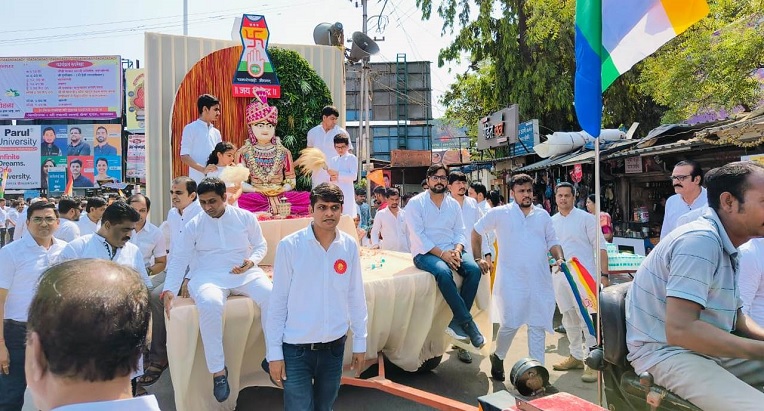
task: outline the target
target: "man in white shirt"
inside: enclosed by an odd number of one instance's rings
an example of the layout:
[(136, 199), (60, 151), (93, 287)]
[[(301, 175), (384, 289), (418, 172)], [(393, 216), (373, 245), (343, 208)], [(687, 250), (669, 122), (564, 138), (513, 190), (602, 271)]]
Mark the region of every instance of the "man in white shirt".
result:
[(559, 243), (550, 216), (544, 209), (532, 205), (533, 179), (525, 174), (516, 174), (509, 185), (516, 201), (511, 204), (493, 208), (477, 222), (471, 236), (474, 254), (484, 272), (490, 268), (482, 256), (482, 235), (491, 230), (495, 231), (499, 248), (496, 277), (493, 290), (493, 297), (499, 312), (499, 329), (494, 353), (490, 356), (492, 378), (501, 381), (505, 380), (503, 361), (519, 328), (524, 325), (528, 326), (529, 356), (544, 364), (545, 351), (545, 331), (552, 333), (552, 322), (555, 305), (554, 293), (547, 252), (551, 253), (558, 266), (564, 259), (563, 251)]
[(80, 235), (94, 234), (100, 229), (101, 223), (101, 219), (107, 207), (107, 201), (101, 197), (91, 197), (87, 199), (86, 212), (86, 216), (77, 220), (77, 224), (80, 230)]
[(404, 212), (400, 207), (400, 197), (398, 189), (393, 187), (386, 190), (386, 200), (388, 207), (377, 212), (371, 230), (371, 239), (372, 249), (380, 248), (384, 250), (388, 250), (408, 253), (410, 250), (407, 230), (405, 221)]
[(7, 231), (6, 224), (8, 208), (6, 206), (6, 198), (0, 198), (0, 248), (4, 247), (6, 243), (6, 235)]
[(23, 210), (24, 201), (16, 200), (12, 201), (12, 205), (8, 208), (6, 216), (6, 220), (7, 234), (8, 238), (7, 243), (10, 243), (17, 239), (15, 234), (15, 230), (18, 223), (20, 212), (19, 210)]
[(681, 161), (675, 165), (670, 178), (676, 193), (667, 199), (665, 206), (664, 220), (662, 225), (660, 239), (664, 239), (670, 232), (678, 226), (677, 221), (684, 215), (692, 211), (708, 205), (706, 189), (702, 187), (703, 181), (703, 172), (698, 162), (688, 160)]
[(205, 169), (206, 162), (210, 154), (218, 143), (222, 141), (220, 133), (212, 124), (217, 121), (220, 115), (220, 102), (216, 97), (209, 94), (204, 94), (198, 97), (197, 104), (199, 118), (193, 122), (185, 126), (182, 133), (180, 153), (181, 157), (181, 161), (189, 167), (189, 176), (198, 183), (204, 178), (206, 172), (210, 171), (214, 171), (214, 167), (208, 170)]
[(192, 219), (186, 226), (180, 240), (180, 245), (173, 248), (162, 297), (168, 320), (171, 319), (172, 301), (186, 274), (186, 267), (190, 267), (188, 289), (197, 306), (199, 314), (199, 324), (208, 370), (213, 376), (213, 393), (218, 402), (226, 401), (230, 393), (223, 349), (223, 318), (226, 299), (230, 295), (243, 295), (249, 297), (259, 306), (264, 331), (269, 297), (273, 285), (267, 276), (257, 265), (266, 254), (267, 245), (256, 217), (253, 213), (227, 204), (225, 182), (215, 177), (203, 179), (197, 188), (199, 203), (204, 211)]
[[(18, 199), (17, 213), (18, 213), (14, 231), (13, 236), (13, 240), (19, 240), (23, 236), (26, 231), (26, 226), (27, 214), (26, 210), (28, 207), (22, 199)], [(31, 199), (29, 203), (30, 205), (41, 200), (41, 199), (37, 197)]]
[[(468, 195), (477, 201), (478, 210), (481, 212), (481, 216), (486, 214), (492, 207), (487, 200), (488, 193), (485, 185), (479, 182), (472, 182), (468, 190)], [(489, 265), (493, 265), (493, 255), (495, 238), (495, 234), (492, 231), (484, 235), (484, 244), (488, 244), (483, 249), (484, 257), (489, 264)], [(466, 236), (470, 238), (471, 233)]]
[(323, 183), (312, 189), (310, 210), (313, 220), (311, 225), (288, 236), (280, 241), (274, 263), (274, 284), (267, 322), (267, 357), (271, 379), (284, 389), (284, 409), (330, 411), (338, 394), (342, 373), (345, 342), (348, 330), (352, 330), (353, 338), (351, 366), (359, 376), (366, 358), (367, 312), (358, 245), (352, 237), (336, 228), (342, 216), (343, 194), (339, 187), (330, 183)]
[[(455, 315), (445, 331), (448, 335), (460, 341), (469, 341), (476, 347), (480, 348), (485, 344), (485, 340), (472, 318), (470, 311), (475, 298), (481, 277), (481, 270), (473, 258), (464, 251), (466, 242), (462, 212), (457, 200), (445, 195), (448, 169), (442, 164), (433, 164), (426, 172), (429, 190), (411, 199), (407, 205), (405, 219), (409, 236), (411, 253), (416, 267), (433, 275), (444, 299)], [(461, 290), (457, 289), (451, 270), (463, 277)]]
[(54, 237), (67, 243), (72, 241), (80, 236), (80, 231), (79, 227), (76, 223), (80, 218), (80, 209), (79, 202), (69, 198), (61, 198), (58, 205), (58, 209), (60, 218), (60, 224), (54, 235)]
[[(336, 107), (332, 106), (327, 106), (322, 109), (322, 119), (321, 123), (310, 130), (307, 135), (307, 147), (312, 147), (320, 149), (326, 157), (327, 161), (337, 155), (334, 146), (334, 136), (341, 134), (349, 135), (346, 130), (336, 125), (340, 114)], [(321, 183), (330, 181), (330, 177), (327, 171), (323, 170), (312, 173), (312, 186), (315, 187)], [(348, 145), (350, 152), (354, 149), (351, 141)]]
[(56, 262), (66, 243), (54, 238), (53, 234), (58, 227), (58, 213), (53, 203), (45, 202), (38, 202), (29, 207), (29, 233), (21, 239), (0, 249), (0, 315), (3, 321), (0, 325), (0, 410), (21, 410), (24, 400), (24, 392), (26, 387), (24, 361), (25, 357), (25, 345), (27, 326), (27, 315), (39, 278), (43, 271)]
[(89, 258), (108, 260), (132, 268), (143, 280), (147, 287), (152, 286), (143, 264), (143, 257), (138, 247), (129, 241), (140, 216), (137, 212), (123, 201), (117, 201), (106, 208), (102, 216), (102, 223), (97, 233), (84, 235), (70, 242), (61, 254), (61, 261)]
[(358, 160), (356, 156), (348, 152), (350, 143), (347, 135), (343, 134), (338, 134), (333, 138), (336, 155), (329, 158), (327, 171), (330, 175), (330, 181), (339, 186), (343, 193), (345, 201), (343, 205), (343, 214), (348, 215), (354, 218), (358, 213), (354, 199), (354, 182), (357, 178), (358, 172)]
[(136, 223), (135, 231), (131, 237), (130, 242), (138, 246), (143, 257), (143, 261), (147, 275), (152, 279), (152, 285), (150, 291), (164, 284), (167, 250), (164, 237), (160, 229), (156, 226), (147, 220), (151, 202), (149, 198), (140, 193), (132, 195), (127, 199), (127, 203), (140, 215), (140, 220)]
[[(562, 182), (555, 187), (555, 196), (558, 212), (552, 218), (552, 222), (558, 238), (568, 258), (577, 258), (588, 272), (596, 279), (595, 253), (597, 237), (600, 236), (598, 257), (601, 264), (601, 275), (606, 278), (608, 272), (607, 245), (597, 220), (594, 215), (574, 207), (575, 191), (573, 185), (567, 182)], [(553, 365), (554, 370), (562, 371), (585, 368), (581, 381), (589, 383), (597, 381), (597, 373), (589, 367), (585, 367), (583, 361), (588, 353), (588, 349), (597, 343), (595, 336), (590, 334), (576, 302), (572, 290), (563, 273), (556, 269), (553, 274), (553, 283), (556, 301), (562, 315), (562, 323), (566, 330), (569, 341), (569, 356), (563, 362)], [(581, 284), (578, 289), (582, 298), (587, 295)], [(587, 307), (592, 315), (596, 312), (590, 302)]]
[(26, 379), (37, 410), (97, 411), (160, 411), (155, 396), (131, 398), (130, 375), (138, 369), (142, 348), (146, 343), (150, 319), (147, 289), (131, 269), (108, 261), (88, 259), (68, 262), (50, 268), (42, 275), (37, 292), (32, 300), (29, 311), (26, 356)]

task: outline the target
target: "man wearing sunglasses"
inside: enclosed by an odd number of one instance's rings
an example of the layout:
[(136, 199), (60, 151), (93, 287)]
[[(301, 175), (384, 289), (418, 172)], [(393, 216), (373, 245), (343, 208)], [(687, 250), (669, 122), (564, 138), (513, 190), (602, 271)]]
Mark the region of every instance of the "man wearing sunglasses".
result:
[(670, 197), (666, 200), (664, 219), (662, 226), (660, 238), (662, 240), (674, 229), (679, 225), (678, 221), (683, 215), (707, 205), (707, 198), (706, 189), (702, 187), (703, 179), (703, 170), (697, 162), (689, 160), (685, 160), (676, 164), (673, 170), (670, 178), (676, 194)]
[(0, 410), (21, 410), (24, 400), (24, 393), (26, 386), (24, 362), (25, 358), (25, 343), (27, 331), (28, 310), (35, 292), (39, 278), (43, 271), (56, 262), (66, 245), (64, 241), (54, 238), (54, 234), (59, 226), (59, 213), (53, 202), (39, 201), (29, 207), (26, 219), (28, 233), (18, 240), (0, 249), (0, 316), (2, 322), (0, 326)]

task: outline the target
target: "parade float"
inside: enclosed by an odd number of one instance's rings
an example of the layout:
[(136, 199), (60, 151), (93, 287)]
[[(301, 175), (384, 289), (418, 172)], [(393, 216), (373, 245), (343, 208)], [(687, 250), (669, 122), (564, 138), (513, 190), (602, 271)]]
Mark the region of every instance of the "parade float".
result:
[[(217, 125), (223, 138), (239, 147), (239, 158), (249, 172), (248, 187), (239, 199), (239, 205), (257, 214), (268, 245), (268, 253), (260, 264), (270, 274), (278, 242), (285, 236), (307, 226), (311, 220), (307, 214), (309, 185), (295, 173), (294, 160), (305, 146), (307, 130), (319, 123), (321, 107), (333, 103), (344, 113), (344, 89), (335, 94), (337, 80), (341, 85), (345, 67), (326, 68), (327, 56), (343, 57), (337, 47), (317, 46), (294, 47), (299, 51), (267, 46), (267, 27), (262, 16), (244, 16), (240, 36), (245, 46), (218, 41), (152, 34), (147, 34), (147, 56), (156, 55), (158, 61), (147, 60), (147, 125), (150, 149), (167, 155), (149, 154), (148, 170), (151, 177), (148, 194), (160, 199), (166, 197), (159, 193), (173, 177), (188, 173), (178, 158), (181, 127), (197, 118), (195, 103), (198, 96), (205, 93), (213, 94), (221, 100), (222, 115)], [(382, 390), (441, 409), (473, 410), (477, 407), (396, 384), (384, 378), (384, 359), (409, 372), (432, 370), (439, 364), (442, 356), (455, 342), (443, 332), (453, 316), (430, 273), (415, 268), (410, 254), (379, 250), (362, 249), (361, 259), (368, 312), (367, 366), (379, 364), (379, 376), (367, 379), (354, 378), (349, 370), (342, 383)], [(252, 386), (272, 386), (260, 364), (266, 354), (258, 307), (249, 298), (231, 297), (226, 304), (223, 339), (232, 395), (220, 405), (214, 399), (205, 362), (196, 307), (190, 299), (179, 299), (173, 310), (172, 321), (167, 321), (167, 346), (177, 410), (234, 409), (240, 389)], [(488, 277), (483, 276), (472, 314), (483, 335), (492, 335), (489, 313), (490, 289)], [(181, 81), (170, 75), (177, 88), (151, 86), (161, 82), (168, 64), (178, 71), (177, 63), (192, 59), (188, 52), (206, 48), (214, 49), (189, 64)], [(355, 226), (349, 216), (343, 216), (339, 228), (357, 239)], [(481, 351), (461, 343), (463, 348), (488, 356), (488, 344)], [(344, 359), (348, 367), (352, 348), (348, 344)], [(268, 76), (252, 76), (253, 66)], [(168, 49), (172, 49), (173, 61), (166, 60)], [(240, 82), (232, 84), (231, 77), (234, 71)], [(172, 132), (165, 138), (161, 138), (163, 128)], [(458, 286), (462, 277), (454, 275)], [(252, 61), (254, 55), (263, 60)]]

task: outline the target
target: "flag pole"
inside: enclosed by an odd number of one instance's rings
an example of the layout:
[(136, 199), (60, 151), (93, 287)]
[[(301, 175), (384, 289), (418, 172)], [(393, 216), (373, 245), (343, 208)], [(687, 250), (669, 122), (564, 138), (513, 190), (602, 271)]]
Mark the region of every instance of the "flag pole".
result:
[[(601, 205), (600, 200), (601, 189), (600, 184), (600, 138), (595, 138), (595, 149), (594, 166), (595, 174), (594, 178), (595, 190), (596, 225), (601, 231), (600, 222)], [(597, 292), (596, 296), (597, 300), (597, 308), (601, 307), (600, 302), (601, 273), (603, 272), (601, 265), (600, 252), (602, 234), (598, 233), (595, 237), (595, 254), (596, 280)], [(598, 403), (601, 407), (603, 403), (603, 386), (602, 373), (598, 371), (597, 385), (598, 391)], [(595, 325), (597, 345), (601, 346), (601, 323), (598, 312), (596, 324)]]

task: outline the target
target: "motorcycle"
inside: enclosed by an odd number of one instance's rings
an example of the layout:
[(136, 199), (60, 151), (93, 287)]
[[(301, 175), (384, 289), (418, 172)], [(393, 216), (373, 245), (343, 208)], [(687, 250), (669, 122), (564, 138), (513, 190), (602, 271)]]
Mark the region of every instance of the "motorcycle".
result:
[(627, 294), (631, 286), (630, 282), (607, 287), (601, 291), (600, 296), (599, 314), (602, 332), (602, 345), (592, 350), (585, 363), (592, 368), (602, 372), (605, 396), (609, 409), (614, 411), (647, 409), (662, 411), (703, 411), (699, 408), (662, 387), (654, 383), (653, 377), (648, 371), (638, 376), (627, 359), (625, 308)]

